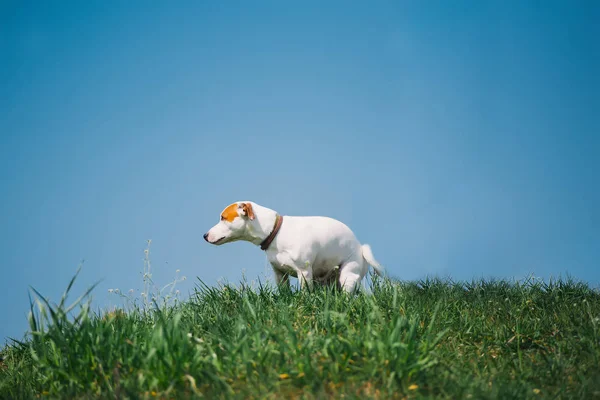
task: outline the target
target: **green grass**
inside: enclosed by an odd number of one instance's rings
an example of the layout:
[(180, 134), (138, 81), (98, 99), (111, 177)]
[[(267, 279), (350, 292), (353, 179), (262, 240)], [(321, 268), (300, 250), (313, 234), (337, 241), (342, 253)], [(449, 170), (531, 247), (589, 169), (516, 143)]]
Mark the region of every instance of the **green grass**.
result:
[(371, 294), (349, 296), (328, 288), (317, 288), (313, 292), (279, 291), (271, 287), (250, 287), (245, 284), (208, 287), (199, 282), (189, 301), (150, 308), (131, 305), (124, 311), (94, 312), (86, 295), (69, 310), (64, 299), (55, 305), (38, 296), (32, 301), (31, 333), (24, 342), (13, 342), (2, 350), (3, 361), (0, 367), (0, 398), (134, 398), (403, 398), (495, 399), (502, 398), (600, 398), (600, 292), (573, 280), (559, 280), (547, 283), (531, 279), (520, 282), (494, 281), (453, 282), (441, 280), (398, 282), (375, 280)]

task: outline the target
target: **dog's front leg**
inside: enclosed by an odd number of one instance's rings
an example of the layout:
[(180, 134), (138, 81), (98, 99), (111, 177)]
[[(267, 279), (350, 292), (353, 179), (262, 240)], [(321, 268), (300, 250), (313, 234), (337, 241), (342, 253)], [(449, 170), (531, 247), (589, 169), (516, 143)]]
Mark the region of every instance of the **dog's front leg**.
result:
[(278, 287), (284, 287), (289, 288), (290, 286), (289, 278), (289, 274), (281, 271), (273, 265), (273, 269), (275, 277), (275, 280)]
[(300, 282), (301, 286), (301, 290), (307, 288), (312, 291), (313, 285), (313, 280), (312, 267), (309, 262), (306, 262), (304, 267), (298, 270), (298, 278)]

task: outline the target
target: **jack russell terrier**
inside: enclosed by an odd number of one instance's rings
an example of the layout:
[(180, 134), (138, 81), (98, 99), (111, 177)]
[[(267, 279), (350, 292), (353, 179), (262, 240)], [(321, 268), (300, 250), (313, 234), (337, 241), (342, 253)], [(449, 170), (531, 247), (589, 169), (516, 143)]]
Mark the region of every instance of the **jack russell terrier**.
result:
[(313, 281), (324, 284), (338, 283), (343, 290), (351, 292), (357, 289), (367, 272), (369, 263), (380, 277), (385, 275), (385, 270), (375, 259), (369, 245), (360, 243), (348, 226), (341, 222), (332, 218), (319, 216), (282, 216), (275, 211), (250, 201), (238, 201), (225, 208), (221, 214), (219, 223), (212, 227), (203, 237), (209, 243), (216, 245), (242, 240), (258, 245), (265, 252), (274, 272), (277, 285), (285, 284), (289, 287), (288, 275), (298, 278), (302, 288), (312, 288)]

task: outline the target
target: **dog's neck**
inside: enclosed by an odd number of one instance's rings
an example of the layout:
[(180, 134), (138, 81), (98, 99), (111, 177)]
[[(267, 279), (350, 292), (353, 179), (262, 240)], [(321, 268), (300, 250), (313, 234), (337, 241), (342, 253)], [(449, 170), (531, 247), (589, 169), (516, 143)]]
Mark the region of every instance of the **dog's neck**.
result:
[(277, 218), (277, 212), (271, 209), (259, 205), (253, 204), (253, 210), (256, 217), (248, 227), (247, 231), (249, 235), (248, 241), (256, 245), (260, 245), (272, 232)]

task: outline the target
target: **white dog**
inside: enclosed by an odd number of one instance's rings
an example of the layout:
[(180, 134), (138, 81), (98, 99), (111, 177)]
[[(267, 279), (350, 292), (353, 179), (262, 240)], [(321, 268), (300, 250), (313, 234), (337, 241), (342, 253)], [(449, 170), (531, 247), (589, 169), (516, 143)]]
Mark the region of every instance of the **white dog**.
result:
[(328, 217), (308, 216), (281, 216), (275, 211), (249, 201), (238, 201), (225, 208), (221, 214), (220, 221), (203, 236), (208, 243), (216, 245), (242, 240), (257, 244), (266, 252), (268, 260), (273, 268), (277, 284), (289, 285), (288, 275), (298, 278), (302, 288), (312, 287), (314, 281), (327, 284), (336, 280), (345, 291), (352, 292), (357, 288), (368, 270), (368, 264), (372, 265), (379, 276), (384, 276), (385, 270), (375, 259), (368, 244), (361, 245), (349, 227), (337, 220)]

